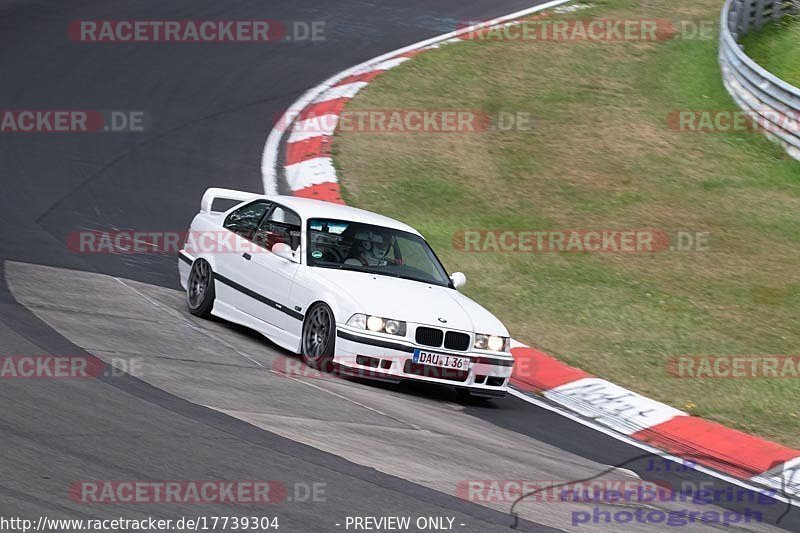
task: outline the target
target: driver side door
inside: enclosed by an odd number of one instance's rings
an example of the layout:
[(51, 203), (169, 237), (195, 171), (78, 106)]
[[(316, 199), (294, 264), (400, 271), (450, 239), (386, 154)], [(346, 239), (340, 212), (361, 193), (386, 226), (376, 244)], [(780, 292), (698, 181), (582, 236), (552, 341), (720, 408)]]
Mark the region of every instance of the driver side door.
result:
[(254, 241), (260, 248), (253, 253), (241, 255), (241, 261), (244, 284), (256, 294), (247, 301), (245, 312), (286, 332), (294, 332), (302, 321), (302, 314), (294, 309), (290, 303), (291, 287), (300, 265), (300, 254), (296, 253), (297, 261), (292, 261), (278, 256), (270, 251), (277, 242), (289, 245), (294, 251), (299, 253), (301, 222), (297, 214), (281, 205), (274, 204), (262, 221), (254, 237)]

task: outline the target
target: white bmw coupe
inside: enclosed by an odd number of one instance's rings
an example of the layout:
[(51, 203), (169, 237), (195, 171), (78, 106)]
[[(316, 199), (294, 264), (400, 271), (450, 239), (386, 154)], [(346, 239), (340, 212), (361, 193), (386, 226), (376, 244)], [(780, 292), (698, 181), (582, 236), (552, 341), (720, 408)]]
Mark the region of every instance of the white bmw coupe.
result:
[[(178, 258), (179, 272), (190, 312), (203, 318), (212, 315), (256, 330), (280, 346), (302, 356), (308, 366), (322, 370), (336, 369), (347, 374), (393, 381), (415, 380), (452, 385), (470, 396), (505, 396), (513, 365), (508, 331), (495, 316), (457, 290), (467, 282), (462, 272), (449, 276), (429, 245), (417, 231), (402, 222), (367, 211), (310, 199), (282, 196), (266, 196), (217, 188), (207, 190)], [(219, 199), (237, 204), (226, 211), (216, 211), (213, 206)]]

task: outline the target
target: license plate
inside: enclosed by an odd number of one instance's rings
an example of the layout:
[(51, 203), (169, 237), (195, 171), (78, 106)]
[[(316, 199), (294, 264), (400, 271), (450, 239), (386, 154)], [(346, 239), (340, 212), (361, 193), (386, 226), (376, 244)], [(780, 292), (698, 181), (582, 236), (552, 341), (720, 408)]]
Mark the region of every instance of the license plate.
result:
[(414, 363), (427, 365), (450, 369), (461, 370), (469, 370), (470, 359), (450, 355), (440, 354), (419, 349), (415, 349), (412, 359)]

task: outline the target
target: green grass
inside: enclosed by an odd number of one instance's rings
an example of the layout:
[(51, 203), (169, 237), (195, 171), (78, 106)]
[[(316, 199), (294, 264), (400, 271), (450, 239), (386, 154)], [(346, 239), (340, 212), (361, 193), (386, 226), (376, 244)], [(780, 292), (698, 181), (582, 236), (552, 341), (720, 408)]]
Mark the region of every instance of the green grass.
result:
[(764, 26), (761, 30), (752, 32), (742, 39), (747, 54), (763, 67), (780, 78), (796, 86), (800, 85), (800, 34), (800, 20), (787, 16), (784, 20)]
[[(535, 42), (531, 41), (467, 42), (424, 53), (377, 79), (350, 103), (350, 109), (468, 109), (524, 111), (534, 115), (533, 131), (456, 134), (376, 134), (337, 132), (333, 153), (347, 202), (396, 217), (418, 228), (432, 243), (449, 271), (464, 271), (470, 279), (465, 292), (501, 317), (517, 339), (543, 349), (566, 362), (693, 413), (794, 446), (800, 446), (800, 380), (690, 380), (668, 377), (666, 361), (679, 355), (800, 355), (800, 165), (758, 133), (696, 134), (670, 131), (665, 117), (674, 109), (737, 110), (721, 84), (715, 38), (647, 43)], [(453, 235), (461, 230), (478, 228), (531, 230), (657, 228), (667, 231), (710, 232), (709, 252), (642, 254), (556, 254), (466, 253), (453, 246)], [(626, 17), (717, 20), (721, 0), (598, 0), (575, 17)]]

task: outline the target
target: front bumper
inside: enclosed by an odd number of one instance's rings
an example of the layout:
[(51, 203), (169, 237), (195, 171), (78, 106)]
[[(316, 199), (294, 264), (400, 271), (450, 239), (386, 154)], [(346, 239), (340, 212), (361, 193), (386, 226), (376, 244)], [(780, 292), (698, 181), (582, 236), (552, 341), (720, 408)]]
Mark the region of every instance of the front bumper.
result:
[[(395, 381), (411, 380), (444, 384), (466, 389), (475, 394), (491, 396), (503, 396), (507, 389), (509, 379), (512, 373), (514, 360), (510, 354), (491, 354), (455, 351), (442, 348), (433, 348), (412, 343), (404, 339), (390, 339), (385, 336), (371, 335), (361, 330), (355, 330), (339, 324), (337, 334), (334, 362), (346, 373), (355, 376)], [(416, 348), (436, 353), (470, 359), (468, 368), (457, 370), (417, 364), (413, 362), (413, 353)]]

